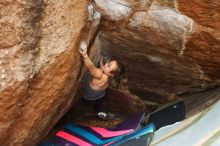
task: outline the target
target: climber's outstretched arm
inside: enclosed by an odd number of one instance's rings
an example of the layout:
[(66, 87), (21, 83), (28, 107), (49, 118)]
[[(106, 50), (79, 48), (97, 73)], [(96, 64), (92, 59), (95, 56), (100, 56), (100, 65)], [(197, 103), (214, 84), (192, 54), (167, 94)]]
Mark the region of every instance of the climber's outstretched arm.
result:
[(93, 77), (97, 78), (101, 78), (103, 74), (102, 70), (96, 67), (93, 63), (89, 57), (87, 53), (87, 48), (88, 46), (86, 42), (81, 42), (80, 46), (80, 50), (79, 51), (81, 54), (83, 58), (84, 62), (84, 63), (86, 67), (89, 71)]

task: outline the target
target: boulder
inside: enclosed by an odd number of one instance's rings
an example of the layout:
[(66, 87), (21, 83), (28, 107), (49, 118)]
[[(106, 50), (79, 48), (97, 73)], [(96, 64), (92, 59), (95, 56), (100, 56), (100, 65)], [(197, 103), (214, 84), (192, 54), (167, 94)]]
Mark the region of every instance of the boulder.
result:
[[(220, 76), (219, 72), (220, 66), (220, 12), (218, 8), (220, 6), (220, 2), (216, 1), (211, 3), (204, 0), (200, 1), (188, 1), (184, 0), (178, 1), (150, 0), (136, 1), (130, 0), (126, 1), (122, 0), (106, 0), (105, 5), (101, 5), (99, 0), (94, 0), (93, 3), (95, 8), (103, 15), (100, 32), (102, 52), (104, 54), (112, 54), (124, 63), (127, 70), (128, 80), (128, 87), (131, 92), (141, 97), (145, 100), (150, 100), (159, 103), (168, 102), (176, 99), (180, 95), (186, 93), (192, 93), (219, 86), (220, 82)], [(108, 8), (114, 4), (114, 7)]]
[(41, 0), (36, 1), (32, 0), (14, 1), (16, 0), (5, 0), (0, 3), (0, 65), (0, 142), (2, 146), (11, 145), (27, 145), (34, 145), (42, 139), (60, 118), (70, 107), (79, 83), (78, 77), (81, 66), (81, 59), (78, 51), (79, 41), (82, 36), (82, 31), (86, 25), (88, 17), (87, 7), (88, 1), (81, 0), (77, 1), (73, 1), (69, 0), (65, 1)]

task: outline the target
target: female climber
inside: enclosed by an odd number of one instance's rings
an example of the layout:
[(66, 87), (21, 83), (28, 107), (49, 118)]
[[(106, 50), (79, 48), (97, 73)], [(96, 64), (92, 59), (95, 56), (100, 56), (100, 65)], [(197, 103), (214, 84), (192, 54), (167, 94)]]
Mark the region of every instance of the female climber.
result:
[(88, 104), (92, 106), (97, 113), (98, 118), (105, 120), (112, 119), (116, 116), (113, 114), (104, 112), (101, 108), (102, 103), (106, 96), (106, 90), (109, 86), (110, 84), (110, 80), (113, 78), (117, 85), (118, 84), (124, 79), (125, 79), (125, 71), (124, 67), (120, 62), (113, 59), (108, 59), (105, 61), (103, 61), (103, 57), (100, 59), (99, 64), (100, 67), (96, 67), (93, 63), (89, 57), (87, 53), (87, 48), (88, 46), (86, 42), (81, 42), (79, 51), (81, 54), (83, 58), (84, 63), (89, 72), (89, 73), (85, 78), (85, 80), (82, 86), (82, 96), (84, 101)]

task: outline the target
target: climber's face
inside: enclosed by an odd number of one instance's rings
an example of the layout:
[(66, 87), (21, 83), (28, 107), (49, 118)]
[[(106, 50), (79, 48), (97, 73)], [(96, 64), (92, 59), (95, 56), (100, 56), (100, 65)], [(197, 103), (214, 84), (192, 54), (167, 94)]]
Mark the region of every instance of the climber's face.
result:
[(109, 76), (113, 76), (114, 74), (112, 73), (118, 70), (118, 66), (117, 61), (110, 61), (110, 62), (105, 64), (102, 66), (101, 67), (101, 68), (105, 74)]

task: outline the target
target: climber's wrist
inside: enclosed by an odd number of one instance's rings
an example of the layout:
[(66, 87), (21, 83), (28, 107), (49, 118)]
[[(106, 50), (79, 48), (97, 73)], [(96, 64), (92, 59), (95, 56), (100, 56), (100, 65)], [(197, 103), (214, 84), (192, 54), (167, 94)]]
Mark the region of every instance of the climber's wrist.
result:
[(88, 54), (86, 53), (81, 55), (84, 57), (82, 58), (88, 58)]

